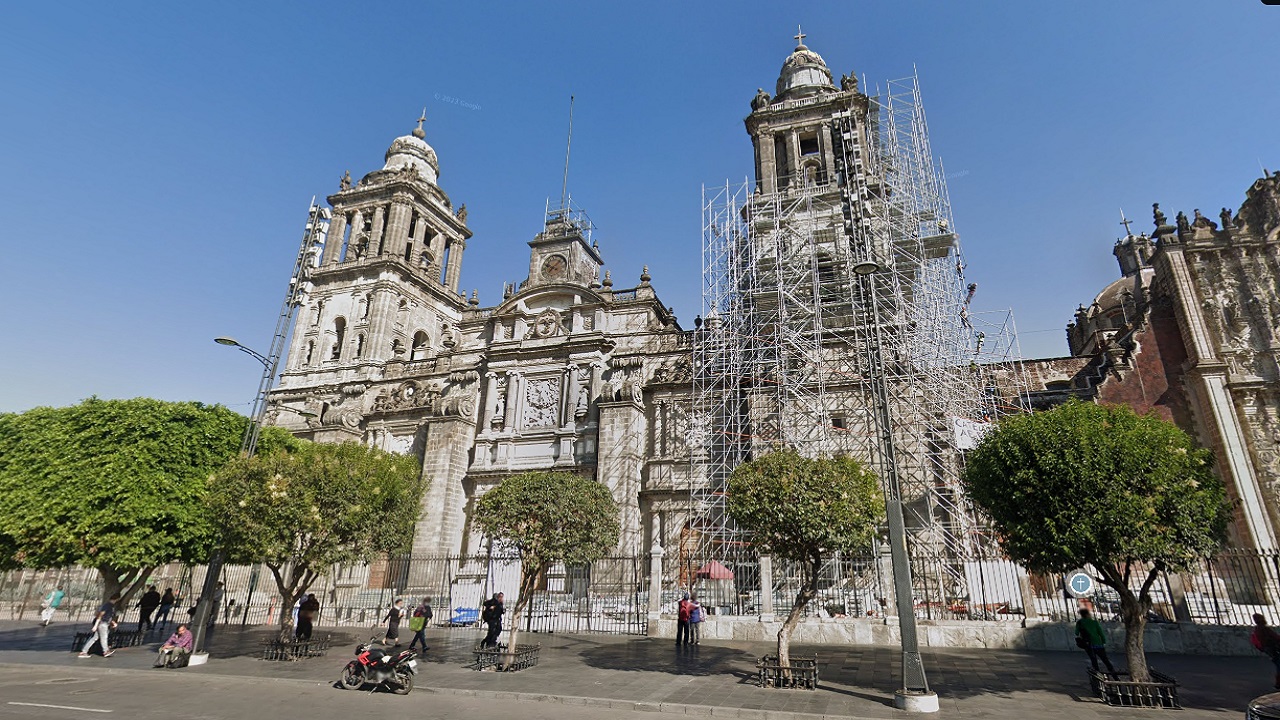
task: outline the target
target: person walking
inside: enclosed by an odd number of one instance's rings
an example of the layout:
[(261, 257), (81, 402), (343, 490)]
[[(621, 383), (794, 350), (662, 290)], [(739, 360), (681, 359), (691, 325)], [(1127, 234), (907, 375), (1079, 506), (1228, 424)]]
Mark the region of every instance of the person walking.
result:
[(396, 599), (389, 609), (387, 614), (382, 620), (387, 623), (387, 631), (383, 644), (398, 647), (402, 644), (399, 641), (399, 627), (401, 619), (403, 615), (403, 599)]
[(700, 626), (704, 619), (704, 610), (697, 598), (697, 594), (692, 594), (690, 598), (691, 603), (689, 633), (693, 645), (698, 645), (700, 637)]
[(153, 668), (167, 667), (165, 668), (180, 667), (184, 665), (184, 659), (192, 652), (193, 636), (185, 624), (179, 624), (167, 641), (159, 648)]
[(433, 615), (430, 603), (432, 598), (424, 597), (421, 602), (414, 610), (409, 622), (409, 629), (415, 633), (408, 648), (413, 649), (420, 642), (424, 654), (427, 649), (425, 631)]
[(1268, 656), (1275, 667), (1274, 687), (1280, 690), (1280, 634), (1269, 627), (1264, 616), (1260, 614), (1254, 614), (1253, 618), (1255, 625), (1250, 636), (1250, 642), (1257, 650)]
[(499, 592), (483, 604), (481, 616), (481, 620), (487, 624), (489, 630), (481, 643), (481, 647), (496, 647), (498, 638), (502, 630), (502, 617), (505, 612), (504, 603), (504, 593)]
[(1077, 645), (1086, 651), (1095, 671), (1099, 670), (1099, 659), (1104, 662), (1110, 674), (1115, 675), (1117, 672), (1109, 659), (1105, 647), (1107, 638), (1104, 627), (1093, 617), (1088, 609), (1082, 608), (1078, 611), (1080, 618), (1076, 624)]
[(61, 584), (59, 584), (44, 597), (41, 603), (41, 626), (46, 627), (50, 624), (55, 613), (65, 598), (66, 594)]
[(121, 599), (119, 593), (115, 593), (105, 602), (99, 608), (95, 614), (90, 636), (84, 645), (78, 657), (83, 658), (90, 657), (89, 651), (95, 643), (100, 643), (102, 648), (104, 658), (109, 657), (114, 653), (109, 644), (110, 630), (118, 626), (115, 620), (116, 612), (116, 606)]
[(144, 629), (151, 630), (154, 626), (152, 615), (160, 605), (162, 598), (155, 585), (150, 585), (139, 601), (140, 614), (138, 628), (140, 631)]
[(686, 645), (690, 644), (690, 623), (692, 608), (691, 596), (689, 592), (685, 592), (678, 603), (677, 610), (677, 633), (675, 642), (676, 646)]
[(168, 622), (173, 608), (177, 603), (177, 598), (172, 588), (167, 588), (161, 598), (159, 606), (159, 611), (157, 615), (157, 623), (165, 626)]

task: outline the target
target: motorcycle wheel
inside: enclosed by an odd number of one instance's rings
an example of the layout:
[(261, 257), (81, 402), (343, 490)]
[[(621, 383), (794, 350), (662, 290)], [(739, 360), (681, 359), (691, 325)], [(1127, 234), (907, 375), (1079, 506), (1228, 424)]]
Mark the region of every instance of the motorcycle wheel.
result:
[(410, 693), (413, 688), (413, 674), (406, 670), (397, 670), (395, 674), (395, 683), (392, 688), (393, 692), (400, 695), (406, 695)]
[(353, 690), (360, 689), (364, 683), (364, 679), (358, 669), (348, 665), (344, 670), (341, 677), (340, 682), (343, 688)]

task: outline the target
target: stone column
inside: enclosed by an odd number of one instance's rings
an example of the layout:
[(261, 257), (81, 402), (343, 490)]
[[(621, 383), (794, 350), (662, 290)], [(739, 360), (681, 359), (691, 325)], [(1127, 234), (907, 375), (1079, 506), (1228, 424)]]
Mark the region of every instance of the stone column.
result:
[(574, 399), (575, 394), (572, 387), (574, 380), (574, 365), (570, 361), (562, 371), (562, 382), (559, 424), (561, 428), (567, 428), (571, 426), (573, 421), (573, 408), (571, 404)]
[(458, 553), (461, 549), (466, 520), (467, 499), (463, 482), (467, 472), (470, 451), (475, 438), (475, 426), (471, 418), (432, 418), (427, 424), (425, 431), (423, 475), (432, 481), (422, 500), (422, 506), (425, 511), (416, 528), (412, 548), (414, 554), (435, 554)]
[(462, 258), (466, 243), (462, 238), (458, 238), (453, 241), (450, 249), (446, 279), (446, 285), (448, 289), (456, 293), (458, 289), (462, 262)]
[(486, 381), (486, 385), (484, 401), (484, 410), (481, 416), (481, 433), (488, 432), (492, 429), (492, 421), (494, 417), (494, 411), (496, 407), (497, 393), (497, 372), (490, 371), (485, 373)]
[(769, 623), (775, 619), (773, 597), (773, 584), (772, 557), (768, 555), (759, 555), (760, 609), (760, 621)]
[(364, 222), (364, 216), (363, 211), (357, 210), (354, 214), (352, 221), (350, 234), (347, 242), (344, 246), (345, 250), (343, 257), (343, 262), (349, 262), (354, 260), (354, 245), (358, 240), (359, 235), (363, 232)]
[(392, 347), (393, 327), (397, 308), (395, 293), (389, 289), (379, 288), (372, 291), (369, 303), (369, 345), (366, 349), (365, 357), (377, 360), (387, 360), (393, 357)]
[(429, 249), (426, 242), (427, 224), (424, 216), (420, 214), (411, 239), (413, 244), (413, 255), (409, 259), (410, 264), (414, 267), (420, 267), (420, 262), (419, 257), (422, 252)]
[[(444, 233), (432, 231), (430, 239), (429, 246), (432, 257), (432, 267), (437, 268), (437, 273), (443, 260), (445, 241)], [(438, 273), (434, 279), (440, 279)]]
[(518, 409), (522, 404), (522, 395), (520, 391), (523, 383), (521, 374), (517, 372), (507, 372), (507, 390), (504, 426), (506, 430), (516, 430), (516, 421)]
[(603, 399), (599, 398), (602, 391), (602, 378), (605, 367), (604, 361), (596, 361), (591, 364), (591, 374), (589, 396), (590, 403), (588, 417), (588, 423), (598, 423), (599, 417), (599, 402)]
[(405, 247), (408, 237), (408, 226), (411, 212), (409, 195), (397, 194), (390, 208), (387, 225), (384, 254), (396, 257), (403, 257)]
[(347, 217), (345, 212), (338, 212), (332, 217), (322, 256), (322, 266), (328, 266), (336, 264), (340, 255), (347, 224)]
[(1038, 610), (1035, 605), (1035, 598), (1028, 574), (1024, 568), (1020, 566), (1016, 566), (1017, 577), (1024, 610), (1024, 627), (1038, 623), (1039, 619)]
[(375, 208), (373, 218), (372, 228), (369, 240), (369, 246), (366, 253), (366, 257), (373, 257), (381, 254), (386, 217), (386, 212), (384, 206), (380, 205)]
[(659, 619), (661, 608), (661, 597), (663, 574), (663, 560), (665, 552), (659, 540), (655, 537), (650, 553), (650, 577), (648, 599), (648, 613), (651, 621)]
[(762, 193), (771, 193), (776, 192), (776, 165), (774, 144), (775, 142), (773, 133), (761, 133), (758, 137), (758, 145), (760, 156), (760, 176), (758, 180)]
[(640, 532), (639, 492), (645, 457), (645, 445), (648, 429), (643, 406), (635, 403), (629, 397), (622, 400), (600, 403), (600, 415), (597, 454), (597, 476), (609, 489), (620, 510), (621, 530), (618, 551), (624, 554), (643, 552), (640, 548)]

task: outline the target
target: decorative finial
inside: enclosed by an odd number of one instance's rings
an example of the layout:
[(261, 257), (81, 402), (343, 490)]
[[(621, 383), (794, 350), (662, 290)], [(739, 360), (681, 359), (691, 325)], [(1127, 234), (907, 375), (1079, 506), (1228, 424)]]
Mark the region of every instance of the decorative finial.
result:
[(644, 265), (642, 268), (642, 272), (640, 278), (642, 284), (648, 284), (651, 279), (648, 266)]
[(803, 43), (803, 39), (807, 37), (802, 31), (800, 25), (797, 25), (798, 32), (796, 36), (792, 36), (797, 40), (797, 50), (807, 49)]
[(425, 139), (425, 132), (423, 128), (423, 124), (426, 119), (426, 107), (424, 106), (421, 116), (417, 121), (418, 125), (412, 132), (413, 136), (419, 139)]
[(473, 289), (469, 302), (472, 307), (479, 306), (478, 289)]
[(1127, 219), (1124, 213), (1122, 208), (1120, 209), (1122, 220), (1120, 224), (1125, 227), (1126, 233), (1126, 238), (1132, 235), (1130, 228), (1131, 220)]
[(604, 279), (601, 285), (606, 288), (610, 288), (613, 286), (613, 282), (611, 278), (611, 270), (606, 270)]

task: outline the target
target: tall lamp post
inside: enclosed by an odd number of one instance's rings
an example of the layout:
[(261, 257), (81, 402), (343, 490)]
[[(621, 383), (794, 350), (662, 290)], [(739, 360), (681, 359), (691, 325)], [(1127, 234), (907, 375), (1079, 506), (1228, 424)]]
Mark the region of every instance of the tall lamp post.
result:
[(868, 346), (868, 374), (875, 406), (885, 486), (886, 509), (896, 606), (898, 616), (902, 651), (902, 669), (903, 687), (895, 691), (895, 707), (915, 712), (937, 712), (939, 708), (938, 696), (929, 689), (919, 647), (914, 611), (914, 600), (900, 485), (883, 353), (883, 332), (877, 295), (878, 285), (876, 275), (882, 268), (870, 258), (854, 264), (853, 271), (859, 278), (863, 297), (871, 304), (870, 320), (872, 325)]

